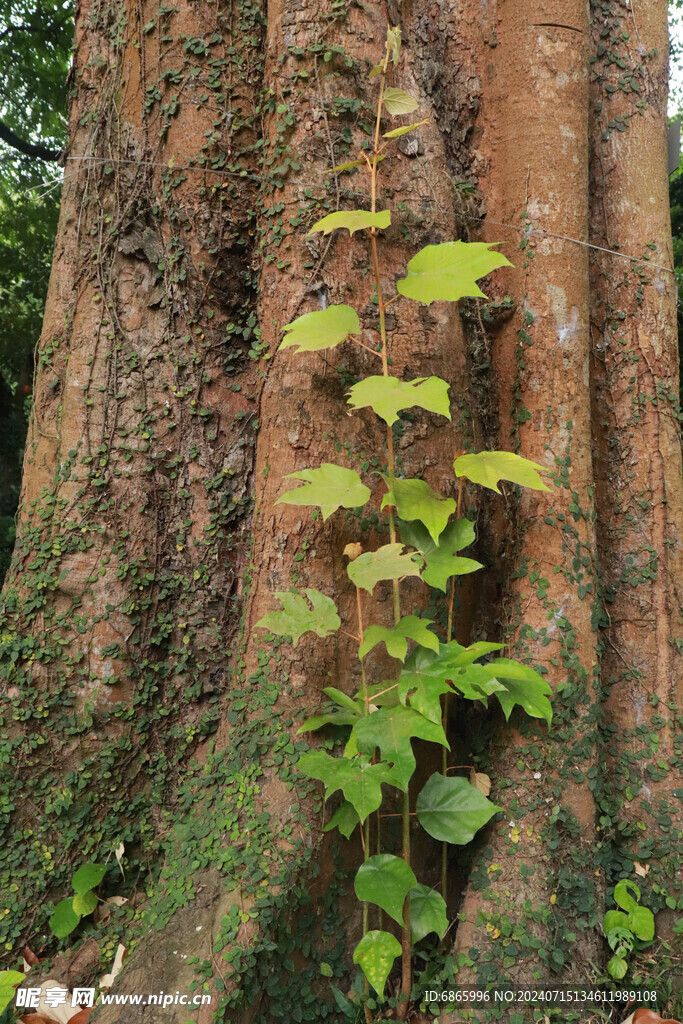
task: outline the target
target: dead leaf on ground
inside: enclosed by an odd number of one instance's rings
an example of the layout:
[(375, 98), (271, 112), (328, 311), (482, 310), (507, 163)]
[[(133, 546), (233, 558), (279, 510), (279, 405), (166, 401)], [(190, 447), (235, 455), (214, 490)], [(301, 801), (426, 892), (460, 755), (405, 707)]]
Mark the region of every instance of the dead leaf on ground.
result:
[(121, 842), (114, 852), (117, 861), (123, 877), (125, 878), (125, 874), (122, 863), (122, 858), (125, 852), (125, 846), (123, 842)]
[(471, 768), (469, 778), (470, 782), (483, 796), (488, 797), (491, 791), (492, 785), (490, 777), (485, 773), (477, 772)]
[(643, 865), (636, 861), (634, 865), (635, 874), (641, 877), (646, 877), (650, 869), (650, 864)]
[(671, 1018), (663, 1018), (657, 1012), (645, 1007), (639, 1007), (621, 1024), (680, 1024), (682, 1023)]
[(90, 1015), (94, 1012), (94, 1008), (88, 1008), (86, 1007), (79, 1011), (75, 1016), (70, 1019), (69, 1024), (86, 1024)]
[(122, 944), (119, 944), (117, 950), (113, 966), (111, 972), (101, 977), (99, 982), (100, 988), (110, 988), (116, 977), (121, 970), (122, 969), (123, 959), (126, 949)]

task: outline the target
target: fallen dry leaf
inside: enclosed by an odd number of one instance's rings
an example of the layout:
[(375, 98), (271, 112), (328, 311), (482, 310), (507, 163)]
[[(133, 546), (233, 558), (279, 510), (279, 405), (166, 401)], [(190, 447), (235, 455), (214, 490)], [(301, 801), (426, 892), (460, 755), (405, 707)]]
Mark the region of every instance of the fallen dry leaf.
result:
[(79, 1011), (75, 1016), (70, 1019), (69, 1024), (86, 1024), (90, 1015), (94, 1012), (94, 1008), (88, 1008), (86, 1007)]
[(113, 966), (111, 972), (101, 977), (99, 982), (100, 988), (110, 988), (116, 977), (121, 970), (123, 962), (123, 958), (125, 953), (125, 947), (121, 944), (119, 944), (117, 950)]
[(656, 1012), (648, 1008), (640, 1007), (633, 1012), (622, 1024), (681, 1024), (681, 1022), (670, 1018), (664, 1019)]
[(125, 878), (125, 873), (123, 869), (122, 862), (122, 858), (125, 851), (125, 847), (123, 842), (121, 842), (114, 852), (116, 858), (123, 877)]
[[(29, 1014), (23, 1019), (25, 1024), (39, 1024), (44, 1020), (51, 1024), (68, 1024), (80, 1012), (79, 1008), (74, 1008), (67, 1005), (48, 1006), (43, 995), (50, 988), (68, 990), (65, 985), (54, 979), (46, 979), (40, 982), (41, 993), (35, 1013)], [(20, 987), (26, 988), (31, 986), (25, 981)]]
[(477, 772), (471, 769), (469, 779), (470, 782), (483, 796), (488, 797), (491, 791), (492, 785), (490, 777), (485, 773)]
[(362, 545), (358, 542), (351, 542), (346, 545), (343, 551), (343, 555), (346, 555), (352, 561), (359, 557), (363, 550)]
[(650, 869), (650, 865), (644, 865), (634, 861), (634, 867), (636, 875), (642, 877), (646, 877)]

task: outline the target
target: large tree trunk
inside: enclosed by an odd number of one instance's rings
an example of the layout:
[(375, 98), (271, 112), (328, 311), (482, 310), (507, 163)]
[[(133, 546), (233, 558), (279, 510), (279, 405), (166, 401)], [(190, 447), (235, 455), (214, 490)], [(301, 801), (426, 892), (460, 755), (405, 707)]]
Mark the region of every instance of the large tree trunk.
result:
[[(353, 628), (353, 602), (341, 555), (347, 541), (378, 544), (373, 524), (340, 514), (325, 525), (290, 505), (274, 505), (286, 474), (328, 459), (357, 465), (383, 450), (372, 422), (347, 419), (344, 380), (372, 372), (369, 354), (275, 355), (282, 324), (329, 301), (350, 302), (369, 328), (375, 324), (366, 240), (356, 235), (313, 244), (304, 233), (322, 211), (367, 202), (365, 178), (326, 177), (326, 167), (356, 155), (375, 95), (366, 71), (381, 56), (387, 20), (402, 22), (406, 55), (397, 77), (431, 120), (390, 166), (383, 201), (393, 214), (381, 270), (389, 286), (421, 245), (458, 236), (500, 241), (515, 266), (486, 284), (491, 299), (515, 305), (402, 307), (390, 323), (394, 374), (444, 376), (452, 385), (454, 426), (418, 416), (399, 442), (403, 468), (445, 487), (454, 450), (489, 446), (519, 451), (556, 471), (554, 494), (516, 503), (512, 492), (481, 502), (476, 517), (490, 582), (461, 590), (458, 639), (501, 639), (546, 673), (555, 690), (554, 727), (453, 715), (453, 762), (488, 768), (506, 816), (487, 831), (474, 856), (454, 862), (449, 893), (461, 978), (496, 981), (546, 979), (587, 982), (603, 954), (598, 928), (607, 884), (656, 858), (651, 876), (680, 896), (680, 807), (674, 808), (674, 731), (680, 703), (681, 459), (673, 403), (677, 371), (664, 144), (666, 4), (656, 0), (638, 27), (645, 49), (660, 48), (642, 77), (648, 110), (603, 142), (589, 87), (601, 21), (590, 22), (585, 0), (479, 3), (370, 4), (235, 0), (227, 5), (84, 4), (78, 12), (70, 156), (38, 368), (15, 560), (3, 593), (4, 695), (10, 735), (3, 753), (3, 885), (11, 913), (0, 919), (7, 947), (48, 946), (45, 910), (66, 891), (73, 868), (126, 842), (129, 875), (139, 874), (136, 914), (119, 911), (122, 941), (137, 943), (117, 984), (119, 992), (186, 990), (198, 978), (228, 1021), (289, 1021), (295, 1004), (331, 1006), (317, 966), (325, 959), (342, 979), (348, 960), (339, 907), (355, 932), (343, 873), (358, 851), (322, 840), (318, 789), (297, 779), (290, 765), (300, 721), (331, 682), (349, 691), (356, 685), (353, 647), (346, 638), (270, 646), (251, 627), (272, 604), (270, 592), (302, 584), (328, 592)], [(185, 1023), (188, 1009), (105, 1008), (99, 1020)], [(598, 253), (589, 268), (589, 240), (634, 256), (656, 244), (644, 281), (612, 254)], [(379, 592), (375, 620), (390, 620), (390, 602)], [(480, 738), (494, 727), (493, 751)], [(475, 200), (455, 186), (476, 185)]]

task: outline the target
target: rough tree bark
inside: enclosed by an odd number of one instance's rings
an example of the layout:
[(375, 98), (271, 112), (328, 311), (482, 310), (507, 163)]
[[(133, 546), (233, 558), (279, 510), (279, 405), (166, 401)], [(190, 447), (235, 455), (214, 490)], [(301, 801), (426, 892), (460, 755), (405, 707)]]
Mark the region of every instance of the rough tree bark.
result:
[[(71, 132), (62, 212), (38, 365), (16, 553), (3, 598), (2, 886), (10, 913), (1, 919), (6, 948), (50, 949), (45, 913), (66, 890), (74, 867), (125, 842), (134, 895), (63, 968), (70, 979), (112, 957), (111, 934), (134, 946), (116, 991), (173, 991), (203, 983), (230, 1022), (324, 1019), (335, 1011), (318, 971), (321, 958), (342, 978), (348, 954), (339, 911), (353, 934), (343, 864), (356, 856), (321, 839), (322, 813), (316, 787), (293, 783), (298, 723), (327, 684), (354, 687), (353, 650), (345, 638), (269, 647), (251, 626), (272, 604), (269, 594), (297, 582), (330, 592), (349, 623), (354, 609), (340, 554), (348, 540), (377, 544), (376, 522), (339, 516), (325, 526), (287, 505), (273, 506), (286, 474), (326, 459), (364, 465), (382, 448), (373, 424), (345, 417), (345, 381), (367, 372), (370, 355), (275, 356), (282, 324), (329, 301), (352, 303), (369, 329), (375, 324), (366, 241), (355, 235), (312, 244), (304, 232), (321, 211), (367, 202), (365, 179), (326, 176), (366, 135), (373, 95), (365, 76), (382, 50), (387, 21), (401, 22), (406, 46), (397, 82), (414, 94), (431, 122), (402, 148), (385, 181), (383, 200), (394, 216), (382, 263), (388, 289), (418, 247), (457, 236), (501, 241), (515, 267), (485, 284), (493, 303), (402, 308), (390, 325), (394, 373), (444, 375), (452, 385), (454, 423), (443, 428), (425, 414), (406, 424), (398, 445), (402, 466), (446, 487), (453, 451), (487, 446), (519, 451), (555, 470), (556, 491), (517, 503), (513, 492), (473, 507), (491, 582), (459, 593), (458, 639), (501, 639), (547, 673), (556, 693), (554, 729), (454, 712), (453, 761), (488, 769), (505, 813), (469, 855), (454, 862), (449, 896), (461, 979), (589, 981), (604, 952), (598, 929), (606, 886), (646, 863), (663, 893), (642, 886), (655, 910), (680, 892), (680, 791), (675, 791), (675, 727), (680, 721), (681, 458), (676, 419), (676, 344), (665, 166), (666, 4), (658, 0), (622, 40), (634, 10), (618, 2), (511, 0), (349, 5), (338, 0), (233, 0), (222, 5), (88, 2), (78, 8)], [(187, 1009), (104, 1008), (98, 1020), (185, 1023)], [(386, 591), (374, 602), (377, 622), (391, 618)], [(660, 266), (588, 250), (591, 242)], [(636, 100), (648, 103), (627, 125), (621, 120)], [(435, 850), (418, 848), (427, 876)]]

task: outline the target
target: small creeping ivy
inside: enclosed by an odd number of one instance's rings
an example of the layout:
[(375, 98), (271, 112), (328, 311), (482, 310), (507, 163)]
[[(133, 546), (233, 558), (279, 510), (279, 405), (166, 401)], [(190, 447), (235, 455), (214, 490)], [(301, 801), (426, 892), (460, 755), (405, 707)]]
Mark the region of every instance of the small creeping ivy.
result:
[[(296, 765), (303, 774), (324, 784), (326, 799), (341, 790), (344, 800), (325, 828), (337, 828), (346, 839), (360, 826), (365, 858), (355, 877), (355, 893), (363, 905), (363, 933), (352, 958), (381, 1000), (395, 959), (402, 956), (402, 981), (398, 1015), (405, 1018), (411, 986), (411, 946), (432, 931), (442, 938), (448, 927), (443, 876), (441, 893), (418, 882), (410, 864), (410, 816), (413, 812), (426, 832), (442, 843), (463, 846), (501, 809), (466, 778), (447, 775), (446, 703), (451, 694), (486, 705), (491, 696), (497, 698), (507, 719), (518, 704), (529, 716), (551, 722), (550, 686), (533, 668), (502, 656), (486, 660), (503, 645), (481, 641), (465, 648), (452, 639), (452, 590), (455, 577), (481, 570), (482, 564), (459, 553), (476, 539), (472, 523), (460, 516), (463, 479), (498, 493), (501, 479), (538, 490), (550, 490), (540, 475), (545, 468), (506, 451), (471, 453), (454, 458), (454, 480), (459, 480), (459, 501), (440, 495), (422, 479), (403, 479), (396, 474), (391, 428), (402, 411), (416, 407), (451, 419), (448, 383), (435, 375), (404, 381), (391, 375), (385, 316), (386, 305), (401, 297), (428, 304), (484, 295), (476, 281), (510, 262), (490, 244), (455, 241), (426, 246), (411, 259), (392, 299), (382, 293), (378, 250), (382, 230), (390, 226), (390, 211), (377, 210), (377, 166), (392, 141), (424, 121), (380, 133), (382, 117), (414, 112), (418, 103), (404, 91), (386, 85), (391, 67), (400, 59), (400, 28), (388, 31), (385, 57), (370, 73), (380, 81), (373, 150), (334, 170), (366, 165), (371, 185), (371, 210), (334, 211), (313, 225), (311, 232), (366, 231), (370, 239), (381, 343), (379, 351), (364, 343), (358, 314), (348, 305), (332, 305), (320, 312), (307, 313), (285, 326), (281, 349), (297, 346), (297, 354), (355, 343), (379, 356), (383, 372), (358, 381), (347, 393), (351, 410), (370, 408), (386, 425), (386, 474), (381, 474), (381, 508), (387, 511), (389, 542), (369, 552), (356, 543), (347, 547), (349, 579), (356, 589), (358, 655), (361, 665), (362, 687), (353, 697), (332, 686), (324, 690), (331, 703), (329, 711), (308, 718), (299, 731), (314, 731), (330, 724), (347, 728), (348, 738), (341, 757), (316, 748), (302, 755)], [(302, 482), (277, 499), (292, 505), (318, 507), (326, 520), (340, 508), (362, 508), (373, 494), (357, 471), (327, 463), (290, 475)], [(255, 625), (296, 642), (309, 631), (323, 638), (342, 626), (331, 598), (308, 588), (302, 593), (277, 593), (283, 609), (265, 616)], [(431, 619), (401, 614), (401, 581), (414, 577), (445, 592), (451, 586), (451, 608), (445, 640), (435, 633)], [(402, 793), (403, 856), (386, 853), (370, 854), (370, 818), (383, 805), (384, 786)], [(438, 745), (443, 751), (443, 769), (426, 781), (411, 810), (409, 785), (417, 764), (411, 742), (416, 738)], [(362, 590), (370, 595), (381, 580), (393, 581), (394, 628), (364, 623)], [(393, 680), (368, 680), (364, 658), (379, 643), (398, 664)], [(393, 919), (401, 927), (402, 943), (388, 930), (369, 928), (369, 904)], [(373, 1018), (366, 1004), (366, 1020)]]

